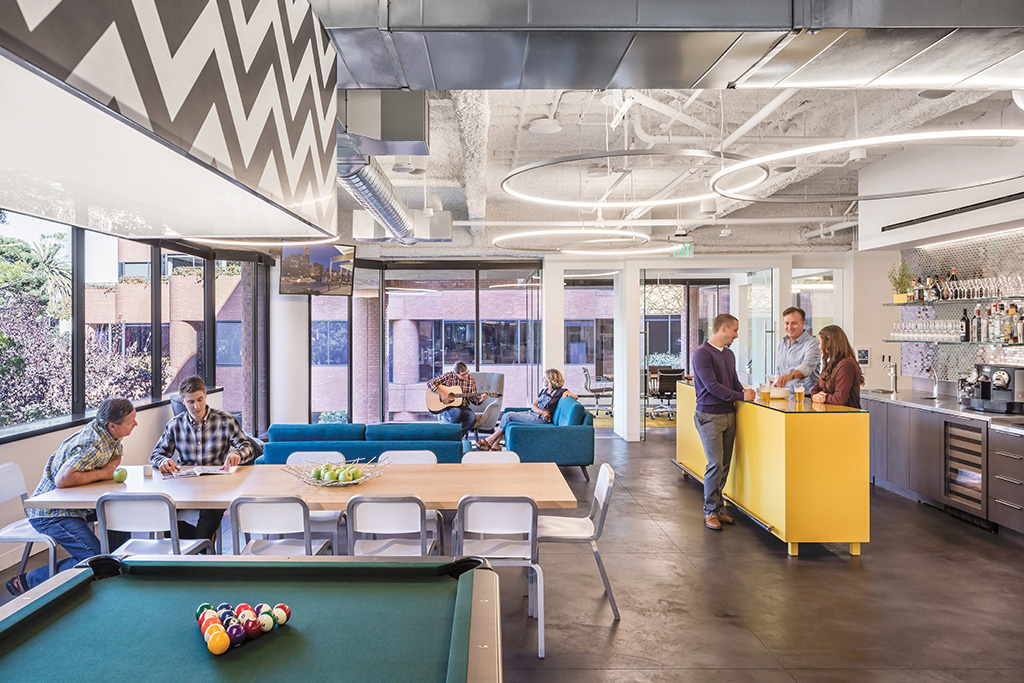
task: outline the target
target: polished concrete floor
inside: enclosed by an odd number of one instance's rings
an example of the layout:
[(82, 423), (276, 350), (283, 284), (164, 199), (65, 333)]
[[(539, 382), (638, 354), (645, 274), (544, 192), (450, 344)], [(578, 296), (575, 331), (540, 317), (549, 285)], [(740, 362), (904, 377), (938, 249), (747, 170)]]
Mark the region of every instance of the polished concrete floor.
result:
[[(672, 465), (674, 430), (651, 430), (644, 444), (628, 444), (604, 431), (597, 441), (598, 460), (612, 464), (617, 477), (605, 534), (599, 543), (623, 619), (614, 623), (589, 547), (554, 544), (542, 545), (541, 560), (546, 582), (546, 659), (537, 659), (537, 621), (526, 617), (525, 583), (519, 570), (501, 568), (505, 680), (511, 682), (579, 681), (741, 683), (903, 683), (950, 682), (1021, 683), (1024, 679), (1024, 539), (1014, 534), (992, 534), (881, 489), (872, 490), (872, 533), (859, 558), (849, 556), (845, 545), (801, 545), (799, 558), (788, 558), (784, 544), (738, 514), (736, 525), (715, 533), (703, 528), (701, 488)], [(578, 514), (586, 513), (594, 486), (575, 468), (563, 470), (581, 502)], [(9, 598), (1, 588), (0, 603)]]

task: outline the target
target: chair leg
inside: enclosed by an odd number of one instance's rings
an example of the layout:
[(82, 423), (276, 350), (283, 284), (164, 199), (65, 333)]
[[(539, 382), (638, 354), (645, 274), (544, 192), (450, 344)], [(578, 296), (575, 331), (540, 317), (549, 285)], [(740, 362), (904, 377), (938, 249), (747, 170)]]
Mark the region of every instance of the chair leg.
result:
[(591, 545), (595, 558), (605, 589), (606, 594), (615, 620), (620, 620), (620, 615), (615, 601), (613, 595), (611, 585), (597, 547), (596, 542), (591, 541)]
[(581, 469), (584, 475), (586, 481), (589, 482), (590, 480), (589, 474), (588, 470), (586, 466), (580, 465)]
[[(32, 543), (26, 543), (23, 553), (21, 562), (19, 566), (18, 575), (26, 573), (27, 564), (30, 556), (33, 545)], [(53, 576), (53, 571), (51, 568), (51, 576)]]
[(445, 556), (444, 531), (444, 521), (443, 516), (440, 510), (436, 510), (436, 541), (438, 548), (439, 556)]
[(538, 658), (545, 658), (544, 614), (544, 599), (543, 574), (540, 566), (535, 564), (532, 567), (534, 571), (535, 581), (535, 611), (538, 622)]

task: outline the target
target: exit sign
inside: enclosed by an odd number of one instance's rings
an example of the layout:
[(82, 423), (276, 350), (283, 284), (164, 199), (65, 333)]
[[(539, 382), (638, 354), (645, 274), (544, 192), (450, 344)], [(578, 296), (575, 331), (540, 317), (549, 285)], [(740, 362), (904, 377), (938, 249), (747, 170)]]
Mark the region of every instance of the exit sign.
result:
[(694, 253), (694, 246), (692, 241), (680, 244), (679, 244), (671, 254), (672, 257), (687, 258), (693, 257)]

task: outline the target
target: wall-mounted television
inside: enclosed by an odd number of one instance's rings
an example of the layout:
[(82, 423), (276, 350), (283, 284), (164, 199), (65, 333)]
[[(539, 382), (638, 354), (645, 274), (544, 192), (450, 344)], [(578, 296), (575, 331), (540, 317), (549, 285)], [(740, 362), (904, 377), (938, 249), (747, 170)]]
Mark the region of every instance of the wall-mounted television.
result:
[(321, 245), (287, 246), (283, 248), (282, 253), (279, 289), (280, 294), (351, 296), (353, 289), (355, 246), (327, 244)]

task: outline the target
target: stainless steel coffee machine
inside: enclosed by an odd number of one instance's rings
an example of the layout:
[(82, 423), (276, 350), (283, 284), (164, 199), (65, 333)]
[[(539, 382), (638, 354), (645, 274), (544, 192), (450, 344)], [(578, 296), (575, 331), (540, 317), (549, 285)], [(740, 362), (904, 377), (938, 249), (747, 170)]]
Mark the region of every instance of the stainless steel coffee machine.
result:
[(965, 401), (966, 406), (976, 410), (1007, 414), (1024, 414), (1024, 367), (987, 364), (977, 364), (968, 381), (972, 384), (971, 397)]

